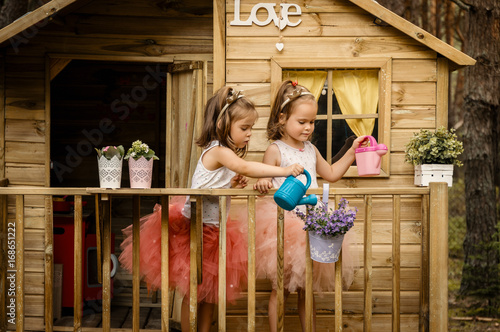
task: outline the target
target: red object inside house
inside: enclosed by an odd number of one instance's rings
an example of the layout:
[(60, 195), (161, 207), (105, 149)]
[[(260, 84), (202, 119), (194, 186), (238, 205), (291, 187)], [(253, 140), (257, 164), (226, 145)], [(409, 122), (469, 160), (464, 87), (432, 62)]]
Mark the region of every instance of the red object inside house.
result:
[[(72, 212), (67, 214), (54, 214), (53, 222), (54, 224), (54, 264), (63, 264), (62, 301), (62, 307), (74, 307), (74, 217)], [(90, 222), (96, 222), (91, 218), (88, 219), (84, 216), (82, 224), (82, 231), (84, 235), (82, 238), (82, 254), (83, 266), (79, 269), (82, 273), (82, 300), (87, 301), (102, 299), (102, 285), (97, 282), (97, 259), (96, 234), (87, 234)], [(114, 253), (114, 234), (111, 234), (111, 252)], [(113, 293), (113, 279), (111, 279), (111, 297)], [(112, 270), (114, 264), (112, 259), (111, 266)]]

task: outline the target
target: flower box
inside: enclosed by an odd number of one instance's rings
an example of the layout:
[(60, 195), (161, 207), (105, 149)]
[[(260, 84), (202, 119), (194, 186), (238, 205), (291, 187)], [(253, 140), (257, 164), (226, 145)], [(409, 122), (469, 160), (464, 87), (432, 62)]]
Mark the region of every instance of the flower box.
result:
[(448, 188), (452, 186), (453, 176), (453, 164), (423, 164), (421, 165), (415, 165), (415, 169), (414, 184), (418, 186), (428, 186), (430, 182), (445, 182), (448, 184)]

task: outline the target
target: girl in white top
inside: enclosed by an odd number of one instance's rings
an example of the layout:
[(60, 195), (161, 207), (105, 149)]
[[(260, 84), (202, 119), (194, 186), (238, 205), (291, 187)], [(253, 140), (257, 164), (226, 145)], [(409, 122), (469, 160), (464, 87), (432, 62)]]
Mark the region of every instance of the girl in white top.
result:
[[(318, 188), (315, 174), (319, 174), (326, 181), (335, 182), (343, 176), (355, 159), (355, 150), (364, 141), (364, 136), (356, 139), (351, 147), (340, 160), (331, 165), (324, 159), (318, 150), (309, 140), (313, 132), (318, 108), (317, 103), (313, 95), (305, 88), (292, 81), (286, 81), (281, 84), (273, 103), (267, 129), (267, 138), (274, 141), (265, 152), (263, 162), (267, 164), (284, 167), (296, 162), (301, 163), (310, 174), (312, 179), (310, 188)], [(284, 261), (284, 279), (285, 297), (291, 292), (298, 292), (298, 309), (303, 331), (305, 328), (305, 241), (304, 222), (296, 216), (294, 212), (288, 212), (286, 216), (285, 224)], [(270, 330), (275, 332), (277, 325), (276, 306), (277, 294), (275, 289), (277, 284), (276, 278), (276, 212), (270, 212), (270, 204), (261, 204), (258, 213), (256, 223), (256, 265), (257, 277), (270, 279), (274, 285), (269, 302), (269, 316)], [(334, 264), (328, 264), (313, 262), (313, 288), (317, 292), (334, 290)], [(353, 280), (353, 266), (357, 263), (349, 254), (349, 231), (344, 238), (342, 250), (343, 258), (343, 277), (345, 286), (349, 286)], [(265, 194), (272, 187), (279, 188), (284, 181), (284, 177), (260, 178), (254, 188)], [(305, 185), (307, 179), (302, 175), (298, 177)], [(312, 327), (315, 329), (315, 319)]]
[[(252, 102), (247, 99), (239, 92), (224, 86), (207, 103), (204, 114), (204, 122), (201, 134), (196, 143), (204, 149), (192, 178), (192, 188), (244, 188), (247, 184), (247, 177), (285, 177), (291, 175), (297, 176), (303, 171), (303, 167), (297, 164), (292, 164), (284, 168), (244, 160), (253, 127), (258, 115)], [(214, 305), (218, 300), (218, 270), (219, 210), (217, 197), (203, 196), (203, 243), (202, 284), (198, 286), (198, 331), (209, 331), (212, 324)], [(189, 199), (173, 199), (169, 207), (169, 279), (171, 287), (176, 287), (185, 295), (189, 295), (190, 245), (190, 208)], [(247, 245), (246, 224), (228, 219), (226, 230), (226, 263), (227, 269), (226, 278), (227, 286), (226, 291), (227, 301), (232, 302), (240, 296), (240, 292), (247, 284)], [(152, 215), (143, 218), (141, 227), (140, 266), (141, 274), (152, 289), (161, 287), (161, 206), (157, 205)], [(125, 231), (126, 238), (122, 245), (123, 251), (119, 258), (122, 266), (132, 272), (132, 245), (131, 228)], [(183, 331), (189, 331), (189, 296), (184, 296), (181, 312), (181, 326)]]

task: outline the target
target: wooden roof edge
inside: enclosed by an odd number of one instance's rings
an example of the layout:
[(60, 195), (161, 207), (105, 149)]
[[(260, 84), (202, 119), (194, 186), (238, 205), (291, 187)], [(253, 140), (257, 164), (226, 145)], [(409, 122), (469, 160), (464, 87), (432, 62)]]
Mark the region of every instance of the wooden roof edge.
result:
[(0, 44), (1, 44), (32, 26), (44, 20), (49, 18), (64, 8), (79, 0), (52, 0), (31, 12), (27, 13), (5, 27), (0, 30)]
[(476, 60), (443, 41), (421, 28), (408, 21), (390, 10), (384, 7), (374, 0), (349, 0), (349, 1), (370, 13), (390, 25), (405, 33), (412, 38), (425, 45), (452, 61), (455, 65), (449, 67), (453, 70), (463, 67), (476, 64)]

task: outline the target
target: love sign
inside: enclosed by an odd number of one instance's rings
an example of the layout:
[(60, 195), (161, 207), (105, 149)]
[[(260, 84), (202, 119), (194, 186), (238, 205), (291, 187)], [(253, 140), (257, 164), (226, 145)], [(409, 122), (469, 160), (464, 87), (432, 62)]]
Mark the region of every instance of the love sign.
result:
[[(288, 16), (297, 16), (301, 15), (301, 8), (296, 4), (292, 4), (280, 3), (280, 12), (281, 20), (278, 16), (274, 8), (277, 4), (273, 3), (259, 3), (253, 6), (249, 17), (244, 22), (240, 18), (240, 0), (235, 0), (234, 7), (234, 18), (229, 24), (233, 26), (250, 26), (253, 24), (260, 26), (267, 26), (271, 21), (281, 30), (288, 26), (298, 26), (301, 22), (301, 18), (296, 22), (291, 22)], [(259, 10), (263, 10), (267, 12), (267, 16), (265, 20), (260, 20), (256, 17)], [(291, 7), (295, 9), (295, 11), (290, 11)]]

